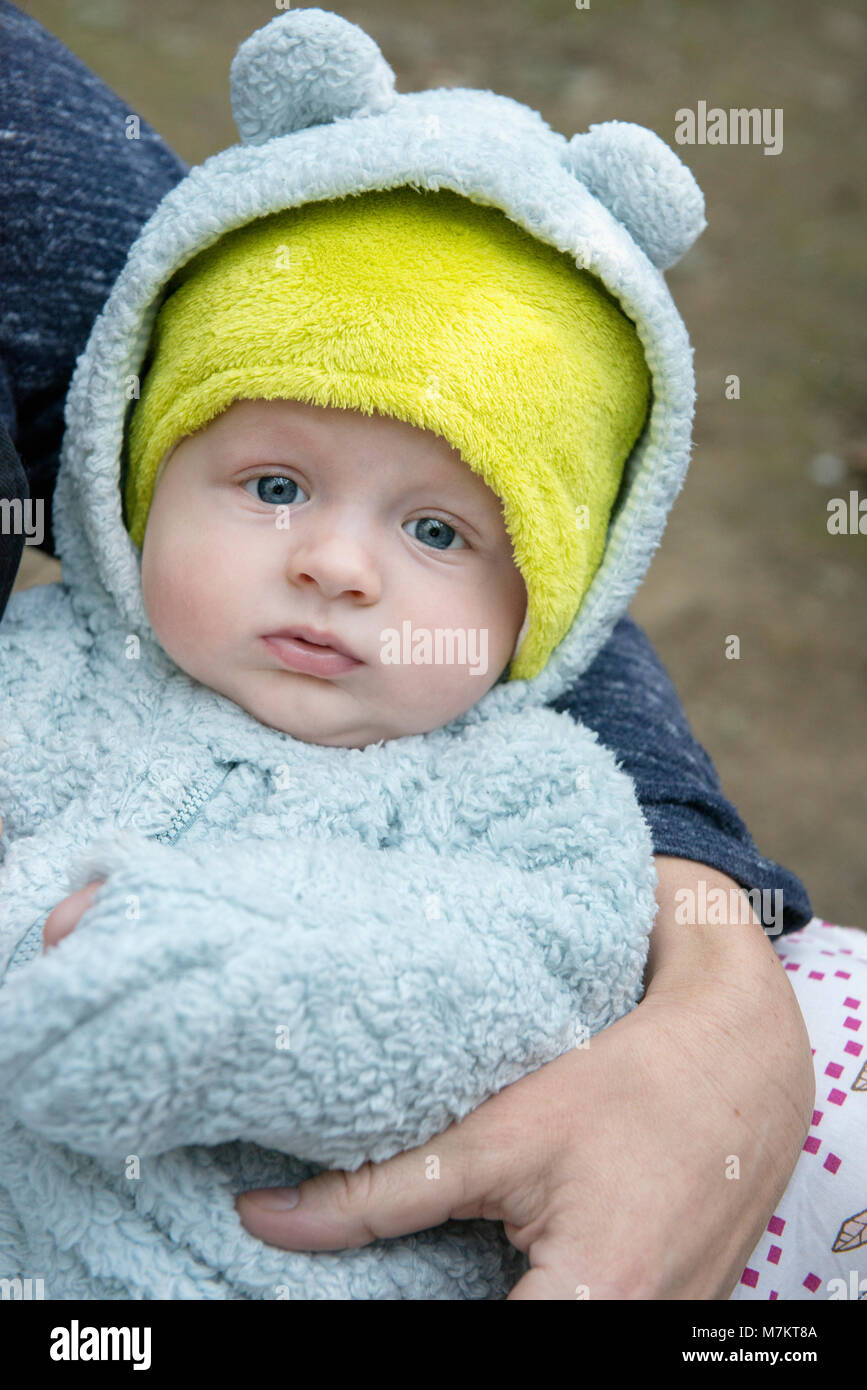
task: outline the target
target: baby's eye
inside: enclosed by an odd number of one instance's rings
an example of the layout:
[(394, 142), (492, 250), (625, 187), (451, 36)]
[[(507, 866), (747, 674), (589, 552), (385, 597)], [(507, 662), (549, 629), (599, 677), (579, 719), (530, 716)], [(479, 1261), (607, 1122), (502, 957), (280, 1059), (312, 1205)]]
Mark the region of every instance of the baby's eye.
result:
[[(433, 517), (425, 517), (408, 522), (407, 525), (420, 525), (423, 529), (422, 534), (414, 538), (430, 542), (432, 547), (444, 550), (449, 548), (466, 548), (466, 543), (458, 532), (442, 519)], [(452, 538), (460, 544), (454, 547), (450, 547), (449, 543)]]
[(256, 486), (258, 500), (279, 505), (287, 505), (297, 500), (297, 494), (301, 491), (294, 480), (284, 475), (264, 475), (247, 480), (243, 485), (246, 491), (252, 485)]

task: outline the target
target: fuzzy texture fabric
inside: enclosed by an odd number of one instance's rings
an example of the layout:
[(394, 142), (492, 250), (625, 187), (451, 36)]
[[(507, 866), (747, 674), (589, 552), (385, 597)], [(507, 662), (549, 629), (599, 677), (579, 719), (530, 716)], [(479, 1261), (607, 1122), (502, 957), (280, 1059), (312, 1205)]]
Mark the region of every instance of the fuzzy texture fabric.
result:
[[(233, 102), (245, 142), (207, 161), (168, 195), (141, 234), (78, 363), (70, 394), (54, 521), (65, 582), (14, 595), (0, 630), (4, 911), (0, 947), (0, 1277), (43, 1277), (46, 1298), (503, 1298), (527, 1264), (494, 1223), (461, 1222), (349, 1252), (292, 1255), (265, 1247), (242, 1230), (232, 1200), (244, 1188), (296, 1182), (325, 1167), (354, 1168), (427, 1141), (489, 1096), (611, 1023), (637, 1003), (654, 911), (653, 847), (630, 782), (592, 733), (546, 703), (568, 691), (607, 639), (641, 578), (687, 466), (694, 387), (687, 335), (655, 263), (607, 208), (602, 195), (643, 200), (677, 199), (682, 178), (666, 187), (664, 156), (627, 186), (616, 160), (594, 196), (570, 168), (566, 142), (529, 109), (488, 92), (442, 91), (390, 97), (382, 62), (356, 27), (314, 10), (283, 14), (243, 46), (233, 66)], [(140, 371), (164, 286), (188, 259), (232, 228), (287, 206), (400, 184), (452, 190), (489, 206), (598, 275), (635, 323), (653, 379), (652, 414), (628, 464), (602, 562), (573, 626), (536, 679), (501, 682), (446, 728), (350, 750), (306, 744), (259, 723), (237, 705), (187, 677), (157, 644), (142, 601), (138, 553), (122, 522), (120, 474), (128, 378)], [(101, 875), (107, 880), (73, 934), (48, 956), (39, 955), (45, 915), (70, 891)]]
[(532, 238), (500, 213), (443, 190), (437, 193), (405, 188), (310, 205), (260, 220), (225, 236), (182, 269), (159, 313), (140, 399), (129, 420), (129, 462), (124, 487), (129, 534), (141, 547), (158, 467), (176, 443), (205, 426), (238, 398), (285, 398), (391, 416), (443, 437), (504, 503), (505, 521), (527, 592), (527, 631), (509, 678), (533, 678), (567, 632), (601, 558), (611, 511), (625, 464), (648, 413), (649, 377), (635, 330), (608, 293), (566, 256)]
[[(0, 994), (0, 1263), (10, 1276), (36, 1271), (50, 1298), (279, 1298), (485, 1298), (504, 1298), (525, 1266), (497, 1225), (463, 1222), (349, 1253), (292, 1255), (267, 1249), (243, 1231), (232, 1204), (235, 1194), (251, 1186), (295, 1183), (326, 1166), (353, 1168), (425, 1142), (501, 1088), (605, 1027), (637, 1003), (654, 909), (653, 848), (630, 783), (592, 733), (544, 707), (487, 719), (479, 706), (445, 729), (355, 749), (318, 747), (260, 725), (238, 706), (192, 681), (146, 639), (136, 648), (108, 607), (90, 609), (91, 631), (68, 591), (47, 587), (14, 596), (0, 635), (9, 716), (4, 722), (4, 954), (13, 953)], [(74, 933), (49, 955), (39, 956), (43, 919), (60, 897), (100, 875), (107, 879)]]

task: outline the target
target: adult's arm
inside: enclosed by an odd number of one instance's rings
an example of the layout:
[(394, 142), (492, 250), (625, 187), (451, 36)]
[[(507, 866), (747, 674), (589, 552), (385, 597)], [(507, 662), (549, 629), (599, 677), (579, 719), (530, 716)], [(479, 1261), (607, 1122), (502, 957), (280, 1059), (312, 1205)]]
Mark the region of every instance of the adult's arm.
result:
[[(128, 249), (160, 200), (187, 172), (187, 166), (142, 118), (137, 129), (128, 122), (135, 113), (52, 34), (6, 0), (0, 0), (0, 182), (4, 194), (0, 229), (0, 416), (15, 450), (0, 465), (0, 498), (42, 501), (45, 536), (42, 547), (54, 555), (51, 508), (63, 430), (63, 407), (74, 365), (124, 263)], [(22, 551), (21, 536), (0, 534), (0, 617), (11, 589)]]
[[(736, 808), (726, 799), (712, 759), (694, 737), (674, 686), (646, 635), (629, 616), (621, 621), (591, 667), (569, 692), (551, 705), (592, 728), (635, 782), (636, 794), (651, 830), (655, 855), (707, 863), (748, 891), (761, 890), (761, 921), (769, 935), (800, 929), (814, 915), (804, 886), (794, 874), (760, 854)], [(782, 922), (775, 911), (782, 903)], [(750, 899), (758, 907), (758, 896)]]

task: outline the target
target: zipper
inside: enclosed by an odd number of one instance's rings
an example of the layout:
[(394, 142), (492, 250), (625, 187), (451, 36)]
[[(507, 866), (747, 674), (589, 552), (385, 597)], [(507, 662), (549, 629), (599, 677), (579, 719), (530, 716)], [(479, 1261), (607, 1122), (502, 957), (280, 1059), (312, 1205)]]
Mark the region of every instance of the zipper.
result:
[[(147, 838), (169, 845), (176, 843), (194, 821), (207, 802), (221, 787), (230, 773), (239, 765), (233, 761), (187, 794), (174, 814), (168, 828)], [(11, 970), (27, 962), (41, 952), (41, 935), (46, 913), (42, 915), (26, 929), (9, 952), (4, 965), (0, 962), (0, 981)]]
[(218, 791), (232, 771), (238, 766), (238, 762), (232, 762), (225, 769), (214, 774), (203, 783), (189, 792), (173, 815), (168, 828), (149, 837), (160, 843), (172, 846), (183, 835), (196, 818), (207, 802)]

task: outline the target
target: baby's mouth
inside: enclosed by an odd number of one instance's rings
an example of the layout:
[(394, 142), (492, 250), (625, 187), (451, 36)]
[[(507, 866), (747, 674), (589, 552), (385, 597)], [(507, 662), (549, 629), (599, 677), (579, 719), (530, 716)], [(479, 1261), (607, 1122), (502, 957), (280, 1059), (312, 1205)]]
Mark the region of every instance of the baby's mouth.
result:
[(342, 644), (340, 649), (301, 635), (302, 630), (294, 629), (266, 635), (262, 640), (284, 665), (297, 672), (327, 678), (343, 674), (365, 664), (349, 652)]
[(321, 650), (329, 650), (334, 651), (360, 664), (361, 660), (338, 635), (330, 632), (300, 625), (289, 628), (279, 630), (267, 636), (274, 638), (293, 640), (314, 651)]

